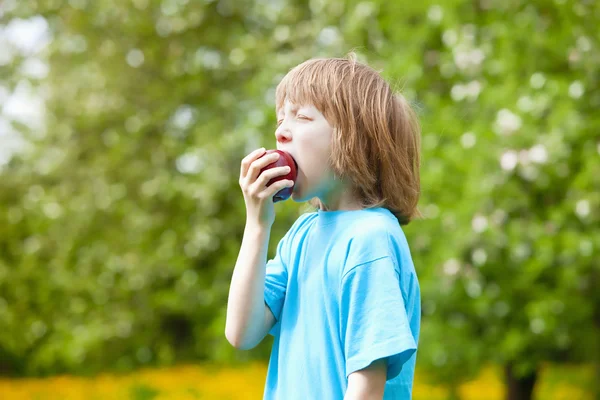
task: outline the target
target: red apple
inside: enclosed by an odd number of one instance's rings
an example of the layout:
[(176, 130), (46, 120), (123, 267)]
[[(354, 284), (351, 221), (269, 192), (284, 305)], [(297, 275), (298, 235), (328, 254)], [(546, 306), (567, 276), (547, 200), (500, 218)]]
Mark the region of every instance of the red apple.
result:
[[(270, 180), (267, 184), (268, 187), (275, 182), (282, 180), (290, 180), (294, 181), (294, 185), (297, 177), (297, 164), (291, 155), (285, 151), (277, 150), (267, 150), (263, 156), (276, 152), (280, 154), (280, 158), (274, 162), (261, 169), (260, 173), (268, 169), (276, 167), (282, 167), (286, 165), (290, 167), (290, 171), (288, 174), (276, 177)], [(289, 198), (293, 192), (294, 186), (286, 187), (275, 194), (273, 198), (273, 202), (283, 201)]]

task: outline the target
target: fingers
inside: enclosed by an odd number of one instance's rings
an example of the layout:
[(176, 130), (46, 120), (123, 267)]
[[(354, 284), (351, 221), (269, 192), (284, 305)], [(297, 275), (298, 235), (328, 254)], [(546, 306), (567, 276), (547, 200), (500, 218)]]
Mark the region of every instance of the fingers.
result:
[(283, 166), (269, 169), (262, 172), (258, 178), (252, 184), (247, 178), (246, 182), (249, 192), (252, 193), (257, 194), (264, 191), (271, 179), (281, 176), (286, 175), (290, 170), (288, 166)]
[(290, 180), (283, 180), (275, 182), (264, 190), (258, 195), (262, 198), (268, 198), (272, 199), (275, 195), (277, 193), (281, 190), (287, 187), (292, 187), (294, 184), (294, 182)]
[(272, 153), (260, 158), (255, 160), (251, 163), (247, 173), (246, 178), (249, 183), (256, 181), (262, 169), (278, 160), (280, 156), (278, 153)]
[(260, 174), (255, 183), (260, 186), (266, 186), (271, 179), (288, 174), (290, 171), (290, 166), (284, 166), (280, 167), (273, 168), (266, 170)]
[(272, 179), (286, 175), (291, 171), (290, 166), (283, 166), (270, 168), (265, 170), (261, 173), (261, 170), (277, 161), (281, 156), (277, 153), (270, 153), (265, 155), (266, 149), (262, 148), (256, 150), (249, 154), (242, 160), (240, 172), (240, 185), (247, 203), (252, 201), (256, 202), (263, 203), (265, 199), (272, 199), (275, 194), (287, 187), (293, 187), (294, 181), (286, 179), (279, 180), (267, 186)]
[(241, 163), (240, 178), (241, 179), (245, 178), (247, 174), (249, 168), (252, 162), (257, 159), (261, 156), (267, 151), (264, 147), (255, 150), (249, 154), (243, 159)]

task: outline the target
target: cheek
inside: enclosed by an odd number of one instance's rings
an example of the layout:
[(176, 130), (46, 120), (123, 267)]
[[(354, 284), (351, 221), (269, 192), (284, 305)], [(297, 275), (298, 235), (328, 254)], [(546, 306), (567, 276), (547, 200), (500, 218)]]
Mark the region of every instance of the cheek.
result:
[(316, 138), (308, 143), (300, 143), (300, 152), (305, 160), (306, 164), (311, 165), (316, 164), (320, 166), (328, 165), (329, 156), (330, 152), (330, 145), (324, 141), (320, 138)]
[(300, 132), (295, 138), (299, 166), (301, 170), (301, 175), (305, 175), (308, 179), (317, 179), (324, 175), (329, 166), (329, 161), (331, 146), (331, 133), (323, 129), (317, 129), (310, 131)]
[(326, 161), (321, 159), (315, 159), (317, 158), (311, 155), (311, 159), (307, 161), (305, 168), (301, 172), (299, 176), (300, 184), (304, 190), (312, 191), (320, 187), (328, 180), (330, 175), (328, 166)]

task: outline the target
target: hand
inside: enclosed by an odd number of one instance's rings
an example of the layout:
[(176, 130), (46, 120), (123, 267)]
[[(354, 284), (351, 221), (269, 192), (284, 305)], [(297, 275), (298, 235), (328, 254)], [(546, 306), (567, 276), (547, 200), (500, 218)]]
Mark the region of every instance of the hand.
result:
[(279, 191), (286, 187), (292, 187), (294, 182), (290, 180), (283, 180), (275, 182), (267, 187), (267, 183), (272, 179), (276, 177), (286, 175), (290, 171), (288, 166), (272, 168), (267, 170), (260, 174), (261, 169), (274, 162), (281, 156), (277, 152), (261, 157), (265, 154), (266, 150), (262, 148), (254, 151), (249, 154), (242, 160), (239, 183), (242, 190), (246, 206), (247, 219), (247, 223), (255, 223), (262, 227), (271, 227), (275, 218), (273, 196)]

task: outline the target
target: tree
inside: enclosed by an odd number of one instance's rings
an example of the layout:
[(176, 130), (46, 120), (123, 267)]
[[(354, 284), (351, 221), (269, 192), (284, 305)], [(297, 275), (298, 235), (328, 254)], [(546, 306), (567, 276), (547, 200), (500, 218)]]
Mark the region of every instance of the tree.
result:
[[(425, 226), (415, 224), (418, 264), (434, 266), (424, 278), (424, 333), (428, 340), (423, 347), (427, 359), (442, 378), (451, 383), (457, 381), (456, 368), (473, 373), (483, 361), (493, 361), (505, 366), (508, 399), (530, 399), (542, 361), (594, 362), (598, 365), (598, 261), (598, 199), (600, 161), (598, 155), (598, 119), (594, 110), (600, 101), (593, 72), (597, 67), (597, 57), (590, 54), (593, 42), (591, 10), (581, 3), (554, 5), (539, 2), (520, 7), (503, 9), (481, 9), (482, 4), (466, 3), (442, 17), (451, 24), (442, 29), (443, 48), (425, 54), (424, 61), (435, 61), (425, 70), (415, 90), (427, 92), (425, 101), (432, 117), (423, 137), (425, 158), (423, 184), (425, 207), (433, 217)], [(453, 21), (459, 15), (464, 25), (458, 30)]]
[[(39, 57), (48, 65), (47, 77), (23, 76), (27, 57), (15, 56), (2, 69), (10, 91), (27, 81), (45, 95), (46, 116), (43, 130), (14, 121), (13, 125), (26, 139), (30, 150), (18, 153), (0, 170), (0, 307), (2, 372), (28, 374), (120, 368), (193, 359), (231, 360), (267, 356), (270, 339), (250, 354), (233, 351), (224, 340), (224, 315), (229, 282), (243, 230), (244, 206), (237, 182), (240, 159), (253, 148), (274, 145), (274, 87), (291, 67), (311, 57), (340, 56), (351, 50), (384, 74), (419, 110), (423, 126), (422, 207), (427, 219), (406, 226), (423, 291), (423, 326), (418, 360), (440, 381), (453, 386), (473, 376), (483, 364), (492, 361), (505, 366), (509, 399), (529, 399), (541, 361), (595, 362), (599, 324), (598, 265), (599, 146), (598, 137), (598, 59), (593, 3), (571, 1), (514, 3), (448, 1), (441, 4), (374, 1), (199, 2), (134, 0), (126, 3), (77, 1), (10, 2), (0, 17), (3, 24), (40, 14), (47, 23), (52, 40)], [(286, 202), (279, 207), (270, 251), (303, 207)]]

